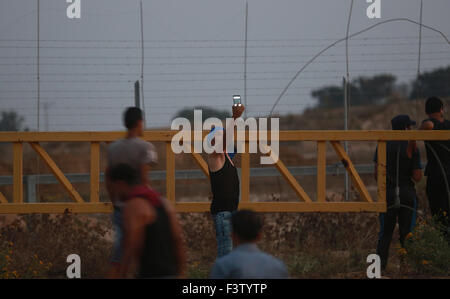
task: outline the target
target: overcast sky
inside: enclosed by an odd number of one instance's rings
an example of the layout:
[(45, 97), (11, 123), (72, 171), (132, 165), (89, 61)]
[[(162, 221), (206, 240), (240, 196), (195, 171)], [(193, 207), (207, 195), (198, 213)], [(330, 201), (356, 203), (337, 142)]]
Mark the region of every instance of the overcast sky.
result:
[[(81, 19), (71, 20), (66, 17), (66, 0), (40, 0), (40, 52), (41, 94), (40, 129), (55, 131), (121, 130), (121, 115), (123, 108), (134, 104), (134, 81), (139, 79), (141, 71), (139, 0), (81, 0)], [(145, 49), (144, 96), (148, 128), (167, 127), (178, 110), (185, 107), (208, 106), (223, 109), (230, 109), (233, 94), (244, 94), (244, 42), (245, 0), (145, 0), (143, 4)], [(279, 94), (300, 67), (316, 53), (334, 41), (345, 36), (350, 0), (249, 0), (247, 79), (247, 104), (248, 116), (266, 116)], [(0, 110), (15, 110), (25, 117), (26, 125), (32, 130), (37, 129), (37, 102), (36, 63), (37, 15), (36, 0), (1, 0), (0, 8)], [(418, 26), (407, 22), (396, 22), (383, 25), (350, 40), (350, 77), (388, 73), (396, 74), (399, 82), (409, 82), (416, 76), (418, 51)], [(341, 84), (345, 71), (345, 42), (323, 54), (300, 75), (276, 108), (277, 113), (299, 112), (315, 103), (310, 94), (313, 89), (329, 84)], [(350, 34), (381, 21), (393, 18), (408, 18), (419, 21), (420, 0), (381, 0), (381, 19), (368, 19), (366, 15), (366, 0), (354, 0)], [(425, 71), (450, 65), (450, 46), (436, 33), (424, 28), (421, 70)], [(424, 0), (423, 23), (450, 35), (450, 0)]]

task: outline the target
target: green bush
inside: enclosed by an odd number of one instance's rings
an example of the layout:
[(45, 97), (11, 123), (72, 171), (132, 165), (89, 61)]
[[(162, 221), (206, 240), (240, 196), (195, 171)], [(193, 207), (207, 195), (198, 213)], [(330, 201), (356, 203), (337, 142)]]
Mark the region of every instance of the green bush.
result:
[(405, 249), (404, 254), (408, 263), (416, 269), (420, 274), (427, 274), (450, 275), (450, 245), (443, 233), (443, 227), (435, 218), (427, 221), (423, 221), (418, 224), (414, 230), (414, 232), (409, 234), (405, 243)]

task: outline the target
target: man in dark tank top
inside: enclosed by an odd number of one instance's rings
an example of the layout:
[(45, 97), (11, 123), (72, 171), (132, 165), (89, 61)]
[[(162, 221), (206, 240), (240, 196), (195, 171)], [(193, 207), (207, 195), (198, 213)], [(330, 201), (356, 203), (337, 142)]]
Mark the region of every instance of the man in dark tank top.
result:
[[(447, 236), (450, 236), (450, 217), (449, 219), (450, 193), (450, 140), (444, 141), (425, 141), (426, 152), (428, 161), (425, 170), (425, 176), (427, 176), (427, 184), (426, 191), (432, 215), (438, 218), (445, 227)], [(426, 113), (429, 118), (423, 121), (420, 129), (425, 130), (450, 130), (450, 121), (444, 118), (444, 105), (441, 99), (434, 97), (430, 97), (426, 102)]]
[(168, 202), (147, 186), (139, 182), (139, 173), (129, 165), (121, 163), (111, 168), (110, 175), (111, 181), (119, 198), (123, 203), (123, 226), (124, 230), (123, 247), (123, 253), (119, 265), (119, 269), (116, 278), (126, 278), (130, 277), (145, 278), (173, 278), (182, 277), (184, 271), (185, 257), (185, 252), (182, 240), (181, 230), (172, 207)]
[[(208, 155), (207, 160), (210, 177), (211, 189), (213, 197), (210, 210), (212, 215), (215, 227), (217, 244), (217, 254), (219, 258), (232, 251), (231, 224), (231, 217), (233, 212), (237, 210), (239, 201), (240, 186), (237, 170), (229, 153), (226, 152), (226, 138), (224, 128), (215, 127), (208, 136), (212, 146), (215, 146), (215, 140), (223, 140), (223, 151), (219, 152), (214, 152)], [(236, 119), (240, 117), (244, 110), (244, 105), (233, 106), (233, 118)], [(233, 132), (234, 130), (229, 131)]]

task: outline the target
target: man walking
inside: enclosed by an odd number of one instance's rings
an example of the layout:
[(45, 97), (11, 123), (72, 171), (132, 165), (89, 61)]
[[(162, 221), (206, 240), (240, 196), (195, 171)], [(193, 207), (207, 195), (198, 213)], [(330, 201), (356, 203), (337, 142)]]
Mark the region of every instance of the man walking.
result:
[(123, 203), (123, 226), (124, 230), (123, 247), (123, 254), (120, 261), (117, 277), (124, 278), (137, 274), (137, 278), (177, 278), (184, 274), (185, 252), (182, 242), (181, 230), (171, 205), (150, 188), (140, 183), (139, 173), (133, 168), (126, 164), (119, 164), (110, 170), (110, 178), (118, 197)]
[[(208, 138), (214, 147), (216, 140), (222, 140), (223, 150), (219, 151), (215, 151), (207, 156), (207, 162), (209, 170), (211, 189), (213, 197), (210, 209), (213, 219), (215, 227), (217, 244), (217, 256), (221, 257), (232, 251), (231, 228), (231, 220), (232, 212), (237, 211), (239, 200), (240, 186), (237, 170), (230, 156), (226, 151), (226, 135), (223, 128), (215, 127), (208, 136)], [(233, 118), (236, 119), (240, 117), (244, 110), (244, 105), (239, 106), (233, 106)], [(234, 128), (229, 131), (234, 133)]]
[[(415, 224), (417, 205), (415, 183), (421, 180), (422, 176), (420, 154), (415, 141), (388, 141), (386, 147), (387, 154), (386, 161), (386, 191), (387, 213), (380, 213), (380, 228), (377, 252), (381, 260), (381, 269), (385, 270), (387, 265), (390, 245), (395, 227), (398, 221), (399, 226), (400, 240), (401, 245), (403, 248), (405, 238), (408, 233), (412, 231)], [(416, 122), (410, 120), (409, 115), (398, 115), (391, 120), (392, 130), (409, 130)], [(377, 178), (377, 168), (375, 164), (375, 178)], [(377, 154), (375, 154), (374, 162), (377, 163)]]
[[(450, 192), (450, 140), (445, 141), (425, 141), (426, 150), (428, 163), (425, 170), (425, 176), (427, 176), (427, 184), (426, 191), (432, 215), (437, 218), (446, 228), (446, 234), (450, 237), (450, 220), (449, 216)], [(421, 127), (422, 130), (450, 130), (450, 121), (444, 118), (444, 106), (442, 101), (436, 97), (430, 97), (426, 102), (425, 110), (429, 118), (423, 121)]]
[(108, 147), (107, 154), (106, 181), (106, 187), (114, 208), (112, 222), (113, 220), (114, 239), (113, 250), (111, 260), (112, 266), (110, 276), (114, 278), (119, 266), (118, 264), (121, 259), (122, 251), (122, 211), (123, 203), (115, 192), (110, 177), (110, 170), (115, 166), (122, 163), (130, 166), (139, 173), (138, 182), (145, 186), (149, 184), (148, 176), (149, 166), (157, 164), (157, 153), (153, 145), (139, 138), (143, 136), (144, 126), (142, 112), (138, 107), (129, 107), (124, 114), (124, 124), (127, 129), (127, 134), (125, 138), (115, 141)]
[(283, 262), (274, 257), (259, 250), (257, 243), (263, 237), (261, 232), (263, 225), (263, 220), (257, 213), (247, 210), (242, 210), (234, 213), (232, 217), (232, 238), (235, 247), (231, 253), (216, 260), (214, 265), (210, 274), (210, 278), (215, 279), (284, 279), (288, 278), (288, 272)]

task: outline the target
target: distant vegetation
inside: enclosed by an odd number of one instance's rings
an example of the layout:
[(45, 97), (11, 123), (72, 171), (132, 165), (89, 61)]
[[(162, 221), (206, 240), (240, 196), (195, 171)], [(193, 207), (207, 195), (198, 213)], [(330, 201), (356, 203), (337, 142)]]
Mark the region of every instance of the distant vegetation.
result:
[(208, 119), (206, 118), (214, 117), (218, 118), (222, 120), (231, 117), (231, 113), (229, 111), (225, 110), (220, 110), (212, 108), (204, 107), (198, 106), (200, 107), (189, 108), (185, 108), (181, 110), (176, 114), (175, 118), (182, 117), (186, 118), (192, 123), (193, 123), (194, 117), (194, 110), (201, 110), (202, 112), (202, 116), (203, 120)]
[(450, 66), (449, 66), (445, 68), (439, 68), (429, 72), (425, 72), (418, 77), (412, 84), (412, 91), (410, 95), (410, 99), (414, 99), (422, 97), (438, 96), (439, 97), (450, 97)]
[[(381, 74), (370, 77), (362, 76), (356, 78), (350, 82), (348, 87), (351, 106), (358, 106), (378, 104), (384, 103), (387, 98), (395, 94), (412, 100), (432, 96), (446, 97), (450, 96), (450, 86), (448, 83), (450, 79), (450, 66), (443, 68), (439, 68), (432, 71), (423, 73), (410, 84), (396, 84), (397, 78), (391, 74)], [(318, 100), (317, 108), (332, 108), (343, 107), (344, 101), (344, 86), (330, 85), (312, 91), (311, 95)]]
[(21, 115), (20, 117), (17, 112), (13, 111), (3, 111), (2, 113), (1, 111), (0, 126), (0, 131), (28, 131), (28, 128), (24, 128), (24, 119)]

